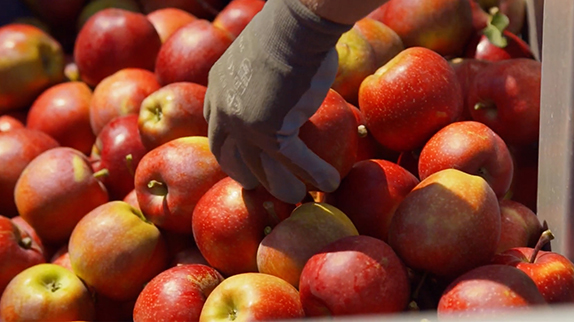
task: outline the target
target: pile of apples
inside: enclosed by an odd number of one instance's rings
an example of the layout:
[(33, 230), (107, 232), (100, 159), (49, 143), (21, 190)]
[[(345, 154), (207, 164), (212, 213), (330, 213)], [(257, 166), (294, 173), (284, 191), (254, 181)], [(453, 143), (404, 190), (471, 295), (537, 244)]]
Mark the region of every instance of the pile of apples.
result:
[(317, 191), (310, 184), (308, 197), (297, 205), (281, 202), (261, 187), (247, 191), (224, 173), (210, 151), (203, 108), (209, 70), (249, 22), (265, 6), (265, 0), (60, 0), (54, 1), (22, 0), (32, 14), (0, 27), (0, 321), (62, 320), (101, 321), (257, 321), (312, 318), (317, 316), (386, 315), (420, 311), (442, 318), (504, 313), (574, 302), (574, 263), (550, 249), (551, 229), (536, 216), (541, 63), (524, 40), (526, 8), (523, 0), (390, 0), (356, 23), (338, 42), (339, 68), (335, 82), (319, 109), (300, 130), (299, 136), (315, 153), (335, 167), (343, 180), (334, 192)]

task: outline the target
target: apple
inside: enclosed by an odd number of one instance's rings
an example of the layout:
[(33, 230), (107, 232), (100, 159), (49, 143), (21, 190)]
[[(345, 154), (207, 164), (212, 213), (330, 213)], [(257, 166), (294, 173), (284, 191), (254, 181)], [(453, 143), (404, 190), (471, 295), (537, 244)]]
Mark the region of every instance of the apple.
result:
[(171, 262), (170, 267), (181, 265), (192, 264), (199, 264), (206, 265), (210, 266), (210, 265), (201, 253), (196, 245), (192, 245), (173, 254)]
[(90, 125), (94, 134), (98, 135), (104, 126), (109, 122), (116, 117), (131, 114), (139, 114), (142, 102), (145, 98), (161, 88), (153, 72), (144, 69), (136, 68), (126, 68), (120, 70), (105, 78), (95, 87), (89, 107)]
[(0, 27), (0, 56), (2, 60), (0, 64), (0, 115), (10, 111), (28, 107), (42, 91), (64, 79), (64, 54), (61, 44), (46, 32), (34, 26), (28, 24), (10, 23)]
[(396, 210), (390, 225), (388, 243), (407, 266), (416, 271), (427, 273), (442, 280), (451, 280), (476, 267), (489, 263), (495, 252), (500, 238), (501, 222), (498, 199), (489, 184), (482, 177), (466, 173), (456, 169), (445, 169), (434, 173), (424, 179), (405, 197)]
[(538, 141), (534, 144), (523, 146), (510, 146), (510, 149), (513, 156), (514, 164), (514, 172), (513, 181), (509, 193), (509, 198), (513, 200), (521, 203), (536, 213), (537, 209), (538, 177), (539, 159), (539, 152)]
[(507, 199), (502, 199), (499, 203), (501, 215), (501, 236), (496, 253), (501, 253), (508, 249), (516, 247), (534, 247), (543, 231), (543, 226), (536, 214), (526, 206), (516, 201)]
[(329, 244), (308, 260), (302, 271), (299, 286), (300, 297), (306, 316), (335, 316), (398, 313), (405, 310), (410, 300), (410, 283), (406, 267), (388, 244), (381, 240), (370, 236), (359, 235), (342, 238)]
[(522, 39), (508, 30), (502, 30), (502, 36), (506, 43), (504, 47), (496, 46), (484, 33), (477, 33), (470, 41), (465, 48), (464, 57), (490, 61), (496, 61), (505, 60), (513, 58), (517, 58), (534, 59), (534, 56), (528, 44)]
[(229, 1), (223, 0), (192, 0), (194, 1), (186, 0), (139, 0), (139, 1), (143, 8), (144, 12), (149, 13), (156, 10), (164, 8), (177, 8), (188, 12), (201, 19), (213, 20), (216, 15), (222, 10)]
[(188, 12), (177, 8), (169, 7), (167, 8), (162, 8), (155, 10), (151, 12), (146, 15), (149, 21), (152, 23), (159, 35), (162, 43), (163, 43), (177, 30), (187, 24), (193, 21), (199, 19)]
[(472, 121), (462, 121), (452, 123), (442, 128), (429, 139), (420, 152), (418, 166), (419, 177), (422, 181), (431, 174), (444, 169), (452, 168), (483, 177), (489, 184), (499, 199), (503, 198), (509, 189), (513, 178), (513, 161), (512, 156), (505, 142), (496, 133), (483, 123)]
[(129, 115), (119, 116), (107, 123), (97, 137), (92, 149), (90, 156), (92, 167), (97, 174), (99, 179), (105, 186), (108, 192), (110, 200), (122, 200), (131, 191), (135, 188), (134, 178), (136, 169), (139, 163), (147, 151), (141, 140), (138, 129), (138, 114), (127, 114)]
[(49, 260), (51, 256), (51, 251), (50, 247), (46, 248), (43, 244), (42, 240), (40, 238), (33, 227), (20, 216), (16, 216), (11, 218), (12, 223), (13, 223), (22, 231), (22, 235), (25, 235), (29, 237), (33, 240), (35, 244), (37, 244), (41, 251), (44, 255), (45, 260)]
[(171, 35), (161, 47), (157, 55), (157, 59), (155, 67), (155, 73), (160, 83), (164, 86), (171, 83), (186, 81), (196, 83), (207, 86), (208, 75), (209, 71), (213, 65), (222, 55), (232, 42), (234, 38), (230, 34), (223, 30), (214, 26), (210, 21), (202, 19), (198, 19), (180, 28)]
[(334, 192), (326, 194), (326, 202), (338, 208), (349, 217), (361, 235), (366, 235), (387, 241), (389, 227), (395, 210), (408, 193), (419, 183), (418, 179), (410, 172), (393, 162), (379, 159), (368, 159), (357, 162), (346, 177), (342, 180), (340, 185)]
[[(468, 96), (469, 86), (471, 82), (475, 75), (489, 64), (489, 61), (471, 58), (464, 58), (458, 57), (453, 59), (449, 60), (449, 63), (455, 72), (459, 82), (462, 93), (463, 101), (463, 110), (461, 115), (458, 121), (463, 121), (472, 120), (469, 107), (467, 109), (468, 103)], [(470, 1), (473, 2), (474, 0)]]
[(391, 0), (386, 3), (381, 22), (387, 25), (399, 35), (406, 47), (424, 47), (432, 50), (443, 56), (456, 56), (462, 53), (467, 41), (471, 36), (473, 31), (472, 18), (472, 11), (469, 0)]
[(100, 11), (105, 9), (112, 8), (121, 9), (137, 13), (141, 12), (139, 5), (137, 0), (89, 0), (89, 2), (84, 5), (76, 20), (76, 27), (77, 31), (80, 31), (87, 21), (95, 14)]
[(295, 208), (290, 216), (279, 223), (261, 240), (257, 252), (257, 266), (259, 272), (273, 275), (281, 278), (295, 287), (299, 286), (300, 274), (306, 262), (315, 254), (328, 244), (341, 238), (359, 234), (353, 223), (341, 210), (329, 204), (321, 202), (306, 202)]
[(85, 23), (79, 32), (74, 47), (74, 60), (78, 67), (82, 80), (94, 87), (105, 78), (122, 69), (129, 68), (139, 68), (153, 71), (155, 66), (155, 60), (161, 46), (161, 40), (153, 25), (144, 14), (116, 8), (108, 8), (97, 12)]
[(90, 103), (92, 96), (92, 91), (84, 82), (73, 81), (52, 86), (39, 95), (28, 111), (26, 125), (29, 128), (39, 130), (45, 132), (58, 141), (60, 145), (76, 149), (87, 155), (89, 154), (96, 138), (90, 126)]
[(17, 181), (24, 168), (35, 158), (43, 152), (59, 146), (58, 142), (46, 133), (36, 130), (24, 128), (10, 130), (6, 132), (0, 132), (0, 164), (3, 164), (0, 168), (0, 214), (9, 217), (13, 217), (18, 215), (17, 209), (14, 200), (14, 189)]
[(104, 185), (95, 177), (87, 156), (77, 150), (67, 147), (57, 147), (42, 153), (29, 163), (20, 175), (14, 190), (14, 198), (20, 216), (32, 226), (43, 242), (53, 244), (63, 243), (67, 240), (78, 221), (91, 210), (108, 201), (108, 195)]
[(133, 316), (134, 321), (143, 322), (153, 322), (161, 320), (178, 321), (198, 321), (206, 299), (216, 286), (220, 284), (224, 279), (218, 271), (211, 267), (199, 264), (190, 264), (172, 267), (162, 272), (153, 278), (144, 288), (138, 296), (135, 304)]
[(125, 202), (116, 200), (108, 202), (92, 210), (81, 219), (75, 227), (69, 239), (68, 250), (70, 260), (73, 270), (83, 281), (97, 292), (113, 300), (124, 301), (135, 299), (142, 290), (145, 284), (168, 267), (168, 253), (165, 241), (159, 229), (145, 218), (142, 213)]
[(15, 117), (8, 114), (3, 114), (5, 115), (0, 115), (0, 132), (4, 132), (9, 131), (16, 128), (21, 128), (25, 127), (24, 123)]
[(468, 99), (468, 106), (473, 120), (483, 123), (493, 130), (509, 145), (526, 145), (538, 142), (540, 117), (541, 73), (541, 62), (532, 59), (522, 58), (516, 58), (491, 63), (475, 75), (469, 86)]
[(199, 322), (234, 321), (262, 321), (277, 320), (300, 319), (305, 317), (298, 291), (295, 287), (284, 280), (275, 276), (256, 272), (237, 274), (227, 278), (215, 287), (206, 300), (200, 315)]
[(137, 199), (137, 195), (135, 189), (135, 188), (133, 189), (121, 200), (129, 204), (133, 207), (141, 210), (139, 207), (139, 205)]
[(487, 27), (491, 20), (491, 15), (484, 9), (480, 5), (476, 0), (469, 0), (470, 5), (471, 7), (472, 15), (473, 29), (475, 33), (480, 33)]
[(32, 266), (45, 262), (45, 260), (42, 248), (27, 232), (11, 221), (10, 218), (0, 215), (0, 295), (2, 293), (12, 278), (25, 269)]
[(370, 44), (375, 54), (375, 64), (378, 68), (382, 66), (404, 49), (404, 45), (398, 34), (388, 26), (378, 20), (368, 17), (364, 17), (356, 22), (353, 26), (353, 28), (358, 30)]
[(69, 257), (68, 246), (67, 244), (63, 244), (51, 257), (50, 259), (50, 263), (58, 265), (68, 269), (73, 272), (73, 270)]
[(420, 155), (421, 149), (414, 149), (416, 150), (405, 151), (401, 152), (396, 161), (397, 164), (413, 174), (416, 178), (420, 180), (420, 176), (418, 172), (418, 166)]
[(226, 31), (231, 34), (236, 39), (239, 35), (256, 14), (261, 11), (266, 2), (265, 0), (232, 0), (217, 14), (213, 20), (213, 24), (214, 26)]
[(139, 111), (138, 126), (142, 142), (147, 149), (151, 150), (174, 139), (187, 136), (207, 136), (207, 131), (208, 125), (203, 115), (203, 108), (206, 90), (205, 86), (189, 82), (179, 82), (166, 85), (149, 95), (143, 100)]
[(407, 151), (422, 147), (433, 134), (446, 125), (452, 123), (460, 117), (463, 107), (463, 101), (459, 82), (453, 69), (449, 64), (447, 60), (432, 50), (421, 47), (412, 47), (402, 51), (374, 73), (363, 80), (359, 90), (359, 108), (363, 111), (368, 129), (381, 145), (396, 151)]
[(261, 186), (251, 190), (246, 190), (237, 182), (229, 177), (225, 177), (219, 181), (206, 191), (196, 204), (192, 217), (192, 227), (194, 239), (199, 250), (208, 263), (222, 273), (225, 277), (241, 273), (258, 271), (257, 262), (257, 253), (259, 245), (268, 232), (280, 222), (290, 215), (295, 206), (281, 201), (271, 195)]
[(515, 267), (504, 265), (486, 264), (465, 273), (454, 280), (446, 289), (440, 299), (437, 310), (438, 319), (498, 318), (503, 317), (510, 312), (517, 312), (517, 310), (530, 310), (535, 309), (542, 310), (546, 303), (533, 281), (523, 272)]

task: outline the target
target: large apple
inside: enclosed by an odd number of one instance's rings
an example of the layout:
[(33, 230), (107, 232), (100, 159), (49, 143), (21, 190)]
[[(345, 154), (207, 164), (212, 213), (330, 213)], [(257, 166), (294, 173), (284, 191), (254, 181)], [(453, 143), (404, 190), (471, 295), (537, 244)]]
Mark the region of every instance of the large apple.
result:
[(49, 263), (45, 263), (32, 266), (22, 271), (11, 280), (0, 299), (0, 321), (91, 321), (95, 318), (95, 310), (90, 291), (78, 277), (71, 271), (61, 266)]
[(92, 210), (81, 219), (75, 227), (69, 239), (68, 250), (71, 265), (75, 273), (92, 288), (98, 293), (115, 300), (135, 300), (147, 282), (168, 267), (168, 254), (165, 241), (159, 229), (145, 218), (141, 212), (123, 201), (110, 201)]
[(105, 78), (124, 68), (139, 68), (153, 71), (157, 55), (161, 46), (161, 40), (152, 23), (143, 14), (115, 8), (107, 8), (96, 13), (86, 22), (78, 33), (74, 48), (74, 60), (77, 65), (82, 80), (92, 87), (96, 85)]
[(402, 312), (407, 306), (410, 300), (410, 283), (406, 267), (388, 244), (379, 239), (362, 235), (342, 238), (329, 244), (308, 260), (302, 271), (299, 286), (300, 297), (306, 316), (332, 316), (395, 313)]
[(462, 113), (463, 103), (459, 82), (453, 69), (449, 64), (447, 60), (432, 50), (421, 47), (414, 47), (403, 50), (373, 74), (364, 79), (359, 90), (359, 108), (363, 111), (368, 129), (382, 146), (397, 151), (407, 151), (422, 147), (433, 134), (446, 125), (458, 119)]
[(245, 321), (262, 321), (277, 320), (300, 319), (305, 317), (305, 315), (297, 289), (283, 279), (271, 275), (253, 272), (239, 274), (229, 277), (216, 286), (207, 298), (202, 309), (199, 322)]
[(519, 202), (508, 199), (502, 199), (499, 203), (501, 214), (501, 235), (496, 253), (500, 253), (508, 249), (516, 247), (534, 247), (543, 231), (543, 226), (540, 220), (532, 210)]
[(140, 293), (135, 303), (133, 317), (134, 321), (143, 322), (154, 322), (162, 320), (171, 321), (198, 321), (200, 316), (201, 311), (207, 298), (216, 286), (222, 282), (224, 278), (217, 270), (209, 266), (197, 264), (189, 264), (172, 267), (155, 276), (144, 288)]
[(197, 17), (190, 13), (181, 9), (170, 7), (155, 10), (147, 14), (148, 20), (152, 23), (159, 35), (162, 42), (163, 43), (177, 30), (182, 27), (191, 22), (198, 19)]
[(263, 0), (232, 0), (221, 10), (213, 20), (213, 25), (228, 32), (235, 38), (239, 35), (256, 14), (261, 11), (266, 2)]
[(343, 237), (358, 235), (358, 231), (348, 217), (340, 210), (329, 204), (317, 202), (306, 202), (295, 208), (290, 216), (279, 223), (262, 239), (257, 252), (257, 266), (259, 272), (273, 275), (281, 278), (294, 286), (298, 288), (301, 271), (308, 259), (328, 244)]
[(443, 280), (453, 279), (467, 271), (489, 262), (495, 253), (500, 236), (501, 223), (498, 199), (490, 186), (482, 177), (466, 173), (456, 169), (445, 169), (432, 174), (418, 184), (403, 200), (395, 212), (389, 230), (389, 243), (408, 267), (420, 272), (424, 272)]
[(257, 251), (260, 243), (268, 232), (281, 221), (288, 217), (295, 206), (281, 201), (271, 195), (261, 186), (251, 190), (246, 190), (237, 182), (228, 176), (215, 184), (199, 199), (193, 212), (192, 221), (193, 236), (200, 251), (209, 264), (226, 276), (247, 272), (257, 272)]
[(29, 128), (39, 130), (45, 132), (58, 141), (60, 145), (76, 149), (87, 155), (89, 154), (96, 138), (90, 126), (90, 103), (92, 96), (92, 90), (83, 82), (74, 81), (59, 84), (51, 87), (44, 91), (34, 102), (28, 111), (26, 125)]

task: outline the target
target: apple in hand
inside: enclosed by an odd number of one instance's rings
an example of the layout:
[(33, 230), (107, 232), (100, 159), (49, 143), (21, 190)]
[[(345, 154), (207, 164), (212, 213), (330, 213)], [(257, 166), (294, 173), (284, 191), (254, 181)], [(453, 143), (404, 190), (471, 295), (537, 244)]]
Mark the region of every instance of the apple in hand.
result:
[(437, 131), (458, 119), (462, 113), (463, 101), (459, 82), (453, 69), (449, 64), (447, 60), (432, 50), (421, 47), (414, 47), (403, 50), (373, 74), (364, 79), (359, 90), (359, 108), (363, 111), (368, 129), (381, 145), (396, 151), (407, 151), (422, 147), (427, 140)]
[(517, 201), (508, 199), (504, 199), (499, 202), (501, 217), (501, 237), (496, 252), (500, 253), (508, 249), (515, 247), (534, 247), (539, 239), (543, 231), (543, 226), (536, 214), (531, 209)]
[(133, 317), (134, 321), (142, 322), (171, 321), (198, 321), (206, 299), (216, 286), (220, 284), (224, 279), (218, 271), (209, 266), (197, 264), (189, 264), (172, 267), (162, 272), (153, 278), (144, 288), (140, 293), (135, 303)]
[(151, 22), (158, 33), (163, 44), (176, 30), (182, 27), (191, 22), (198, 19), (198, 18), (188, 12), (177, 8), (169, 7), (155, 10), (147, 14), (147, 19)]
[(201, 322), (240, 321), (262, 321), (277, 320), (300, 319), (305, 317), (299, 294), (296, 288), (281, 278), (263, 273), (252, 272), (248, 273), (237, 274), (227, 278), (215, 287), (205, 301), (199, 320)]
[(445, 169), (434, 173), (422, 180), (400, 203), (392, 219), (389, 231), (389, 244), (408, 267), (416, 271), (427, 273), (442, 280), (450, 280), (476, 267), (489, 263), (496, 250), (500, 236), (501, 223), (498, 199), (490, 186), (482, 177), (466, 173), (456, 169)]
[(123, 201), (110, 201), (92, 210), (81, 219), (75, 227), (69, 239), (68, 250), (71, 265), (75, 273), (92, 288), (98, 293), (115, 300), (122, 301), (135, 300), (147, 282), (168, 267), (168, 253), (165, 241), (159, 229), (145, 218), (141, 212)]
[(51, 263), (41, 263), (25, 269), (12, 279), (6, 288), (0, 299), (0, 321), (90, 321), (94, 320), (95, 314), (94, 304), (90, 292), (81, 279), (68, 269)]
[(257, 272), (257, 250), (266, 233), (290, 215), (295, 206), (281, 201), (271, 195), (261, 186), (251, 190), (246, 190), (237, 182), (229, 177), (225, 177), (211, 187), (198, 201), (193, 212), (192, 221), (193, 237), (199, 250), (208, 263), (219, 271), (225, 276), (248, 272)]
[(300, 297), (306, 316), (333, 316), (395, 313), (402, 312), (408, 305), (410, 298), (410, 283), (406, 267), (388, 244), (379, 239), (362, 235), (345, 237), (331, 243), (326, 246), (308, 260), (302, 271), (299, 286)]
[(203, 115), (203, 109), (206, 87), (195, 83), (187, 82), (178, 82), (169, 84), (157, 90), (149, 95), (143, 100), (139, 111), (138, 126), (142, 142), (148, 151), (157, 147), (174, 139), (187, 136), (207, 136), (207, 131), (208, 125)]
[(261, 11), (266, 2), (263, 0), (232, 0), (221, 10), (213, 20), (213, 25), (228, 32), (235, 38), (239, 35), (256, 14)]

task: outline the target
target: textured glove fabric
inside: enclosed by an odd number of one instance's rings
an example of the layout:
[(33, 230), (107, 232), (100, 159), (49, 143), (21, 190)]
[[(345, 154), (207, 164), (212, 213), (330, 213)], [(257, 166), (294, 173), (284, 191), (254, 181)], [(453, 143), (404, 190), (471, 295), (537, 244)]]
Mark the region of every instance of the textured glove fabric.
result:
[(205, 100), (204, 115), (209, 125), (208, 135), (211, 149), (224, 171), (248, 190), (261, 184), (273, 195), (286, 202), (297, 203), (304, 198), (308, 183), (323, 191), (330, 192), (338, 187), (340, 180), (337, 170), (313, 153), (298, 137), (299, 129), (319, 108), (335, 78), (338, 66), (338, 59), (335, 46), (340, 36), (352, 27), (328, 21), (317, 16), (297, 0), (269, 0), (212, 68), (209, 75), (209, 81)]

